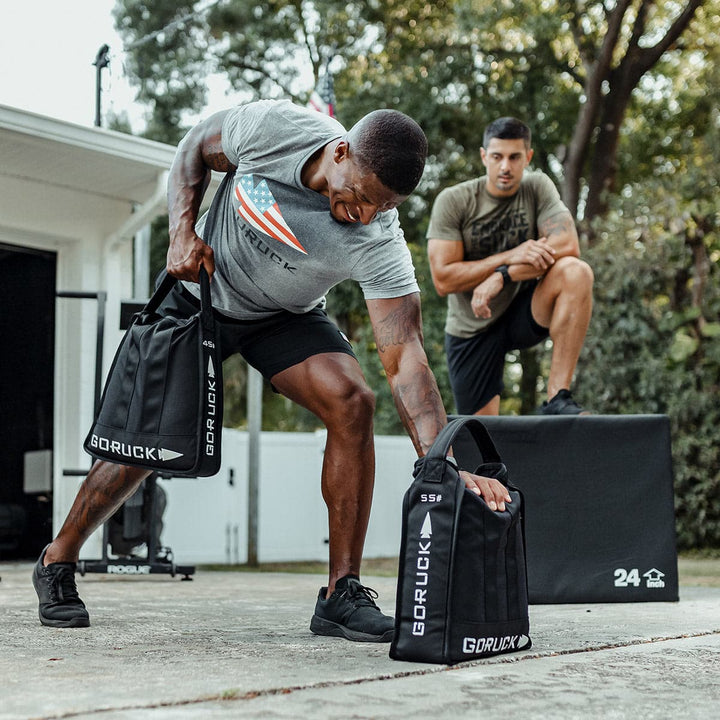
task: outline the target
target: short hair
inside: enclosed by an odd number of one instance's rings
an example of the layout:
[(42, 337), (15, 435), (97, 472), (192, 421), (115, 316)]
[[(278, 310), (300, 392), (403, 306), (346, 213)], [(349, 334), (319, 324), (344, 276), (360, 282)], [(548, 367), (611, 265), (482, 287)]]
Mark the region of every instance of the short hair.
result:
[(372, 111), (359, 120), (350, 130), (347, 135), (350, 151), (364, 168), (374, 173), (385, 187), (400, 195), (408, 196), (415, 189), (422, 176), (428, 152), (428, 144), (426, 136), (418, 124), (408, 116), (401, 112), (389, 109)]
[(488, 125), (484, 133), (483, 141), (483, 145), (486, 149), (490, 142), (493, 138), (502, 139), (522, 139), (528, 151), (531, 145), (531, 130), (525, 123), (513, 117), (502, 117), (495, 120)]

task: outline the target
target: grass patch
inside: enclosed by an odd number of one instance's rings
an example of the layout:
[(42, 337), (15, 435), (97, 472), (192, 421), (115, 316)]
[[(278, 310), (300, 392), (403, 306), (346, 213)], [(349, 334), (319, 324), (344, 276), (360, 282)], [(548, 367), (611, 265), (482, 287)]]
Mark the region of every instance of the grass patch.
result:
[[(702, 551), (683, 552), (678, 559), (679, 583), (683, 586), (720, 587), (720, 550), (704, 550)], [(295, 573), (326, 575), (328, 563), (320, 561), (304, 561), (306, 562), (263, 563), (256, 567), (245, 565), (223, 565), (217, 564), (203, 565), (201, 569), (213, 571)], [(391, 558), (364, 558), (362, 570), (364, 576), (397, 577), (398, 560), (395, 556)]]
[(689, 554), (682, 554), (678, 560), (678, 568), (680, 585), (689, 586), (715, 587), (720, 588), (720, 556), (703, 557), (695, 553)]
[(697, 559), (701, 559), (720, 560), (720, 548), (700, 548), (702, 549), (687, 550), (680, 553), (680, 558)]
[[(294, 573), (315, 574), (326, 575), (328, 568), (326, 561), (299, 561), (297, 562), (286, 562), (262, 563), (258, 566), (250, 566), (246, 564), (233, 565), (217, 564), (202, 565), (201, 569), (212, 571), (249, 572)], [(396, 577), (398, 569), (398, 558), (373, 558), (363, 559), (362, 574), (366, 576)]]

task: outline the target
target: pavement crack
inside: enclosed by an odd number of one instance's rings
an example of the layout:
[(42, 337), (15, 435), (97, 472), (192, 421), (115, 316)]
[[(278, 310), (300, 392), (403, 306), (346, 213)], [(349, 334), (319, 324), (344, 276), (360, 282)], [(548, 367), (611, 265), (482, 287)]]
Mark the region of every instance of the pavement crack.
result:
[(259, 698), (293, 694), (305, 691), (359, 685), (372, 682), (392, 680), (448, 672), (486, 665), (511, 664), (534, 660), (612, 650), (628, 647), (716, 635), (720, 634), (720, 628), (709, 631), (636, 639), (623, 642), (605, 644), (573, 649), (502, 655), (449, 665), (430, 664), (415, 669), (342, 680), (333, 680), (271, 688), (243, 691), (230, 688), (220, 692), (193, 698), (79, 710), (50, 715), (34, 716), (28, 720), (63, 720), (76, 717), (100, 716), (107, 713), (147, 710), (198, 705), (214, 702), (225, 703), (250, 701)]

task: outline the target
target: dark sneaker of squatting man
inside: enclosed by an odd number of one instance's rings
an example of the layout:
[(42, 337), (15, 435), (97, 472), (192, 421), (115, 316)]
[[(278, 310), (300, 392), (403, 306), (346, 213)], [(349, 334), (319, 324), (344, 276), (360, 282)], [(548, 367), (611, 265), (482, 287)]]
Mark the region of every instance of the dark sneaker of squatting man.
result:
[(327, 587), (322, 587), (319, 592), (314, 614), (311, 620), (310, 628), (312, 632), (318, 635), (342, 637), (349, 640), (363, 642), (391, 642), (395, 623), (393, 618), (383, 614), (374, 601), (378, 596), (373, 589), (363, 586), (357, 577), (349, 575), (338, 580), (333, 593), (326, 599)]
[(544, 415), (589, 415), (591, 412), (584, 409), (574, 400), (570, 391), (566, 389), (561, 389), (549, 402), (545, 401), (537, 410), (537, 414)]
[(86, 627), (90, 626), (89, 615), (82, 600), (79, 598), (75, 578), (76, 564), (67, 562), (50, 563), (47, 567), (43, 566), (47, 546), (43, 551), (33, 570), (32, 579), (39, 601), (39, 617), (42, 624), (47, 626), (64, 628), (77, 627)]

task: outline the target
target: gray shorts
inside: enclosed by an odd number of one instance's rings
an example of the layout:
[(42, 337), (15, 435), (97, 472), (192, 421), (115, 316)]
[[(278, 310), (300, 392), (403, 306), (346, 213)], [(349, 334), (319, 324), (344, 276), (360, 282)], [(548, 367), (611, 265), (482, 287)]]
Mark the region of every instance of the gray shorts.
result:
[[(284, 310), (271, 317), (257, 320), (238, 320), (213, 311), (220, 326), (221, 351), (223, 360), (237, 353), (241, 354), (247, 362), (269, 380), (276, 374), (317, 354), (341, 352), (355, 357), (350, 343), (322, 309), (315, 308), (306, 313), (298, 315)], [(199, 300), (186, 290), (181, 282), (177, 282), (172, 290), (159, 306), (158, 314), (175, 317), (188, 317), (196, 313), (200, 306)]]
[(511, 350), (528, 348), (538, 344), (548, 337), (550, 331), (538, 324), (532, 316), (531, 309), (532, 296), (537, 283), (531, 282), (520, 291), (503, 315), (485, 330), (470, 338), (461, 338), (445, 334), (445, 345), (450, 381), (458, 414), (465, 415), (473, 414), (483, 407), (496, 395), (501, 394), (504, 388), (503, 376), (506, 353)]

